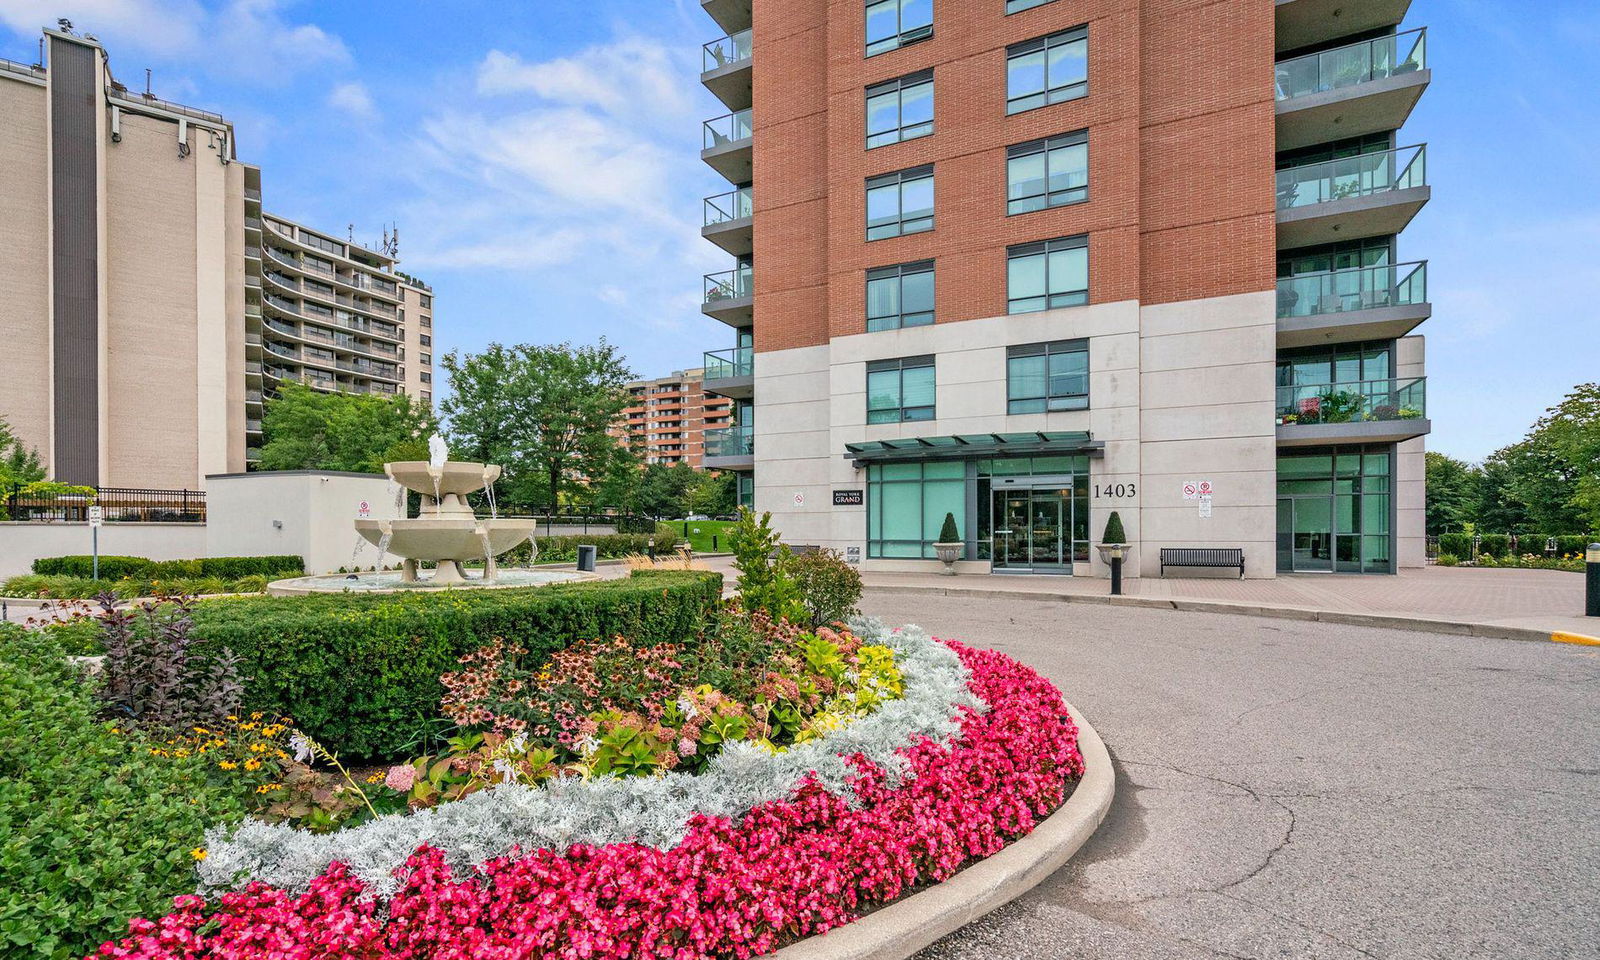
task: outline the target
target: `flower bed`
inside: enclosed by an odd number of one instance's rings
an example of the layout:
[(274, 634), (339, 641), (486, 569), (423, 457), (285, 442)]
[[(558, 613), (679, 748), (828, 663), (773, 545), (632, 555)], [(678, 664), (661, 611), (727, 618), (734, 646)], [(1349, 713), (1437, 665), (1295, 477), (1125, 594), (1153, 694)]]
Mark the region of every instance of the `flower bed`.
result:
[(197, 896), (178, 898), (175, 911), (158, 921), (135, 920), (128, 939), (101, 947), (102, 957), (155, 958), (335, 956), (352, 958), (539, 957), (559, 958), (746, 957), (831, 928), (920, 884), (945, 880), (969, 861), (994, 854), (1060, 805), (1082, 768), (1074, 726), (1055, 687), (1002, 654), (933, 641), (914, 629), (890, 634), (866, 627), (863, 637), (894, 647), (905, 693), (863, 717), (778, 753), (729, 744), (696, 777), (680, 771), (652, 777), (556, 780), (540, 788), (503, 787), (407, 817), (390, 817), (322, 837), (254, 823), (214, 835), (201, 875), (214, 886), (255, 878), (212, 904)]

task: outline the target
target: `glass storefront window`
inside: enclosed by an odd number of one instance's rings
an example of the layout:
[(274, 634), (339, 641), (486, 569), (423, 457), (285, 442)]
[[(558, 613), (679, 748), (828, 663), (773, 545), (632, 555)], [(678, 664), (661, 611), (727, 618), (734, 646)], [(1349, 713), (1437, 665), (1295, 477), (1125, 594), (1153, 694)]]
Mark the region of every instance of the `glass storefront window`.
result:
[(1278, 524), (1278, 569), (1284, 572), (1392, 573), (1391, 454), (1387, 448), (1340, 448), (1281, 454), (1277, 462)]

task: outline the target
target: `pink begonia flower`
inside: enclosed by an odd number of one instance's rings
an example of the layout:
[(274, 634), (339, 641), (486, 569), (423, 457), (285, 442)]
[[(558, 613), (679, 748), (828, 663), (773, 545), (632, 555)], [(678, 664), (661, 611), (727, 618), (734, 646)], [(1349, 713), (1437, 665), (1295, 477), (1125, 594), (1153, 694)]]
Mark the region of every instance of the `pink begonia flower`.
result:
[(392, 766), (388, 772), (384, 782), (387, 787), (398, 792), (405, 793), (410, 791), (414, 785), (417, 773), (416, 768), (408, 764)]
[(910, 886), (945, 880), (968, 862), (995, 854), (1057, 808), (1084, 767), (1072, 721), (1057, 690), (1035, 672), (1000, 654), (946, 641), (972, 672), (971, 688), (991, 709), (964, 711), (960, 734), (946, 745), (923, 738), (900, 751), (908, 760), (907, 776), (892, 787), (882, 770), (857, 754), (851, 802), (809, 781), (787, 799), (758, 805), (738, 822), (697, 815), (683, 841), (667, 851), (626, 842), (497, 857), (458, 878), (440, 849), (417, 848), (401, 873), (402, 889), (382, 908), (342, 863), (334, 863), (299, 896), (255, 882), (210, 904), (195, 896), (175, 898), (173, 912), (158, 921), (130, 920), (128, 938), (100, 946), (98, 958), (126, 960), (321, 960), (462, 960), (480, 957), (537, 960), (697, 960), (753, 956), (851, 921), (868, 906), (894, 899)]

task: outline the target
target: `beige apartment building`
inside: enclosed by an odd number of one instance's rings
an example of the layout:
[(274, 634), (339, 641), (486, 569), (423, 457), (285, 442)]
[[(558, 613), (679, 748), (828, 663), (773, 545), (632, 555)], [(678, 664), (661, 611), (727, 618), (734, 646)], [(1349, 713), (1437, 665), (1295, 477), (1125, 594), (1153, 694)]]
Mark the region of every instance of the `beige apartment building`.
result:
[(627, 441), (647, 464), (677, 465), (681, 463), (697, 469), (704, 467), (704, 431), (726, 429), (732, 421), (733, 401), (707, 391), (704, 386), (706, 370), (697, 368), (674, 372), (666, 377), (630, 382), (627, 387), (631, 400), (613, 434)]
[(707, 374), (706, 389), (737, 397), (734, 426), (706, 435), (706, 465), (739, 470), (789, 542), (833, 547), (869, 569), (932, 569), (943, 518), (955, 516), (967, 572), (1104, 576), (1108, 569), (1093, 547), (1116, 510), (1131, 544), (1130, 574), (1160, 576), (1165, 551), (1242, 550), (1243, 576), (1266, 578), (1285, 572), (1387, 573), (1424, 563), (1424, 345), (1414, 329), (1430, 316), (1425, 264), (1401, 258), (1400, 233), (1429, 199), (1423, 152), (1399, 133), (1430, 80), (1423, 29), (1402, 29), (1407, 0), (962, 0), (701, 0), (724, 36), (705, 45), (702, 82), (727, 113), (705, 123), (702, 159), (724, 181), (706, 201), (703, 235), (730, 255), (730, 269), (705, 278), (703, 312), (731, 328), (725, 379)]
[(44, 63), (0, 62), (0, 385), (0, 411), (24, 442), (38, 448), (54, 479), (99, 486), (202, 490), (208, 475), (245, 471), (259, 446), (263, 402), (280, 383), (296, 379), (326, 390), (409, 394), (431, 402), (433, 304), (428, 286), (396, 271), (396, 258), (262, 211), (262, 170), (238, 161), (233, 125), (220, 115), (130, 91), (113, 76), (105, 49), (93, 38), (64, 30), (45, 30)]

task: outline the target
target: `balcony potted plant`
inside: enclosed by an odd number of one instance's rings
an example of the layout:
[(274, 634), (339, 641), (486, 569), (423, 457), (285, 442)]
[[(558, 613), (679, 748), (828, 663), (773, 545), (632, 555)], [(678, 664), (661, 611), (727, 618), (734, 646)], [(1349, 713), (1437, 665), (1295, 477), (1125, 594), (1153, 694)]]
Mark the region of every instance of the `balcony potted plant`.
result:
[(937, 557), (944, 565), (943, 575), (955, 575), (953, 563), (962, 558), (965, 546), (960, 537), (953, 513), (947, 513), (940, 530), (939, 539), (933, 544)]
[(1102, 542), (1095, 545), (1103, 561), (1109, 565), (1113, 559), (1123, 557), (1127, 548), (1126, 538), (1119, 512), (1113, 510), (1108, 519), (1103, 533)]

